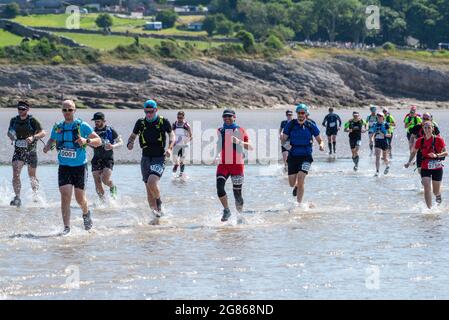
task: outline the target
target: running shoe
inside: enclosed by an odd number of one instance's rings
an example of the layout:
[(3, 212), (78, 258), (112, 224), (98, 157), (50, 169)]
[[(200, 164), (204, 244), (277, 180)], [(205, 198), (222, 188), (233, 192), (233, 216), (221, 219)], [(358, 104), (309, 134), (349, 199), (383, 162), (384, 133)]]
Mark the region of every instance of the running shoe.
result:
[(10, 203), (11, 206), (15, 206), (19, 208), (20, 207), (22, 203), (21, 204), (21, 199), (19, 197), (15, 196), (13, 200)]
[(229, 208), (225, 208), (223, 211), (223, 214), (221, 220), (223, 222), (227, 221), (230, 217), (231, 216), (231, 212)]
[(375, 177), (379, 177), (379, 172), (376, 172), (374, 176)]
[(93, 224), (91, 217), (91, 214), (90, 209), (86, 215), (83, 215), (83, 219), (85, 230), (87, 231), (91, 229)]
[(117, 188), (115, 185), (110, 188), (111, 197), (115, 200), (117, 199)]
[(63, 232), (62, 233), (63, 237), (64, 235), (68, 235), (70, 232), (70, 227), (69, 226), (65, 226)]
[(353, 169), (355, 172), (358, 171), (358, 167), (356, 164)]
[(437, 195), (436, 198), (436, 202), (439, 204), (441, 204), (442, 200), (442, 198), (441, 194), (439, 195)]
[(384, 171), (384, 175), (387, 175), (389, 172), (390, 167), (388, 166), (387, 166)]
[(161, 212), (159, 213), (162, 214), (161, 211), (162, 213), (162, 202), (160, 198), (158, 198), (157, 200), (156, 198), (157, 211)]

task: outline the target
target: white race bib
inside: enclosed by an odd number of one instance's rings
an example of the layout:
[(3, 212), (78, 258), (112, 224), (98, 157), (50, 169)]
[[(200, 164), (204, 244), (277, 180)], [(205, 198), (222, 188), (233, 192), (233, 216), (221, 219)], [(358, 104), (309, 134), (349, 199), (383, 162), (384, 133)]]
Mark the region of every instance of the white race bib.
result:
[(235, 176), (231, 176), (231, 180), (234, 186), (235, 185), (242, 185), (244, 181), (244, 176), (236, 175)]
[(439, 169), (443, 168), (443, 164), (441, 160), (430, 160), (428, 163), (428, 169), (431, 170)]
[(28, 144), (26, 140), (20, 139), (22, 140), (16, 140), (15, 145), (16, 147), (21, 148), (27, 148), (28, 146)]
[(61, 149), (59, 153), (62, 158), (72, 159), (76, 159), (77, 152), (75, 151), (77, 150), (69, 149)]
[(150, 170), (157, 173), (161, 175), (163, 174), (164, 169), (161, 165), (157, 164), (155, 164), (150, 166)]
[(375, 138), (380, 140), (385, 138), (385, 135), (383, 133), (379, 133), (375, 136), (377, 137)]
[(301, 169), (303, 171), (309, 171), (311, 166), (311, 163), (309, 162), (303, 162)]
[(357, 140), (356, 144), (357, 146), (361, 146), (362, 142), (361, 140)]
[(335, 127), (336, 125), (336, 123), (334, 122), (330, 123), (329, 122), (329, 127)]

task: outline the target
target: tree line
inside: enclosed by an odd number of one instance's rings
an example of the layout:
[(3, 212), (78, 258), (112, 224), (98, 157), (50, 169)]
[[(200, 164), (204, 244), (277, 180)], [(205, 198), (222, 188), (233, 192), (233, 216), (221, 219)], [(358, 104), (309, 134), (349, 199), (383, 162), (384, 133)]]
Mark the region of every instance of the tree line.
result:
[[(449, 42), (449, 0), (295, 0), (213, 0), (200, 3), (207, 5), (210, 13), (204, 22), (204, 28), (210, 36), (217, 34), (222, 35), (232, 35), (244, 29), (253, 34), (256, 40), (266, 39), (271, 35), (275, 35), (282, 40), (289, 40), (336, 41), (375, 44), (379, 45), (389, 41), (398, 45), (406, 45), (408, 36), (419, 40), (420, 46), (434, 48), (441, 42)], [(366, 20), (371, 17), (372, 12), (367, 13), (367, 7), (372, 5), (379, 7), (379, 28), (367, 29)]]

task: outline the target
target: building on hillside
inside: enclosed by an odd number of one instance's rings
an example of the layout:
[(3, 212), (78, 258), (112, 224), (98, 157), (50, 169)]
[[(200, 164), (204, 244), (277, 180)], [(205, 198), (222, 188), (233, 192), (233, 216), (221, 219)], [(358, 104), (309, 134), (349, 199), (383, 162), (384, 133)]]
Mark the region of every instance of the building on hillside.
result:
[(162, 22), (158, 21), (153, 21), (155, 22), (147, 22), (144, 27), (144, 30), (154, 30), (159, 31), (157, 30), (162, 30)]
[(189, 23), (187, 27), (188, 30), (193, 31), (202, 31), (203, 23), (201, 22), (192, 22), (194, 23)]
[(179, 7), (175, 6), (174, 9), (174, 11), (178, 13), (207, 13), (209, 8), (201, 6), (186, 5), (184, 6)]

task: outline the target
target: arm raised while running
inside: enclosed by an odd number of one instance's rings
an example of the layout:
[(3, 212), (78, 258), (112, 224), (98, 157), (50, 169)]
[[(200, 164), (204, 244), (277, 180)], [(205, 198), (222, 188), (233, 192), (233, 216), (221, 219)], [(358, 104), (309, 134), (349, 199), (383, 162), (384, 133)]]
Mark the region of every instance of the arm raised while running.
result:
[(169, 132), (169, 144), (167, 149), (165, 153), (165, 155), (166, 157), (170, 157), (174, 146), (175, 140), (176, 139), (174, 131), (173, 130)]
[(87, 138), (79, 137), (79, 139), (74, 142), (78, 143), (81, 146), (88, 145), (92, 147), (98, 147), (102, 145), (102, 141), (98, 134), (94, 132), (93, 132), (87, 136), (89, 137)]

